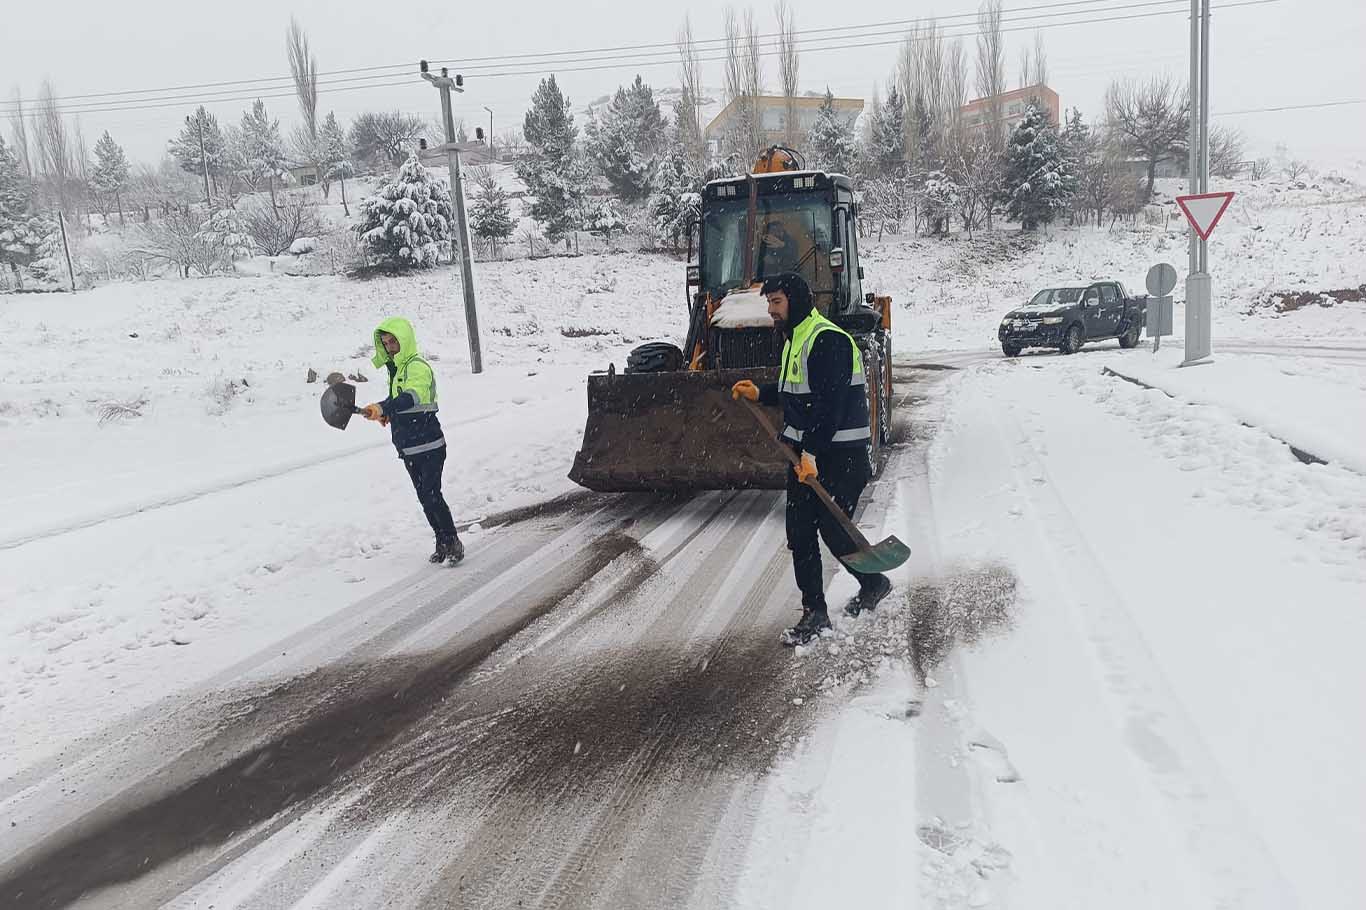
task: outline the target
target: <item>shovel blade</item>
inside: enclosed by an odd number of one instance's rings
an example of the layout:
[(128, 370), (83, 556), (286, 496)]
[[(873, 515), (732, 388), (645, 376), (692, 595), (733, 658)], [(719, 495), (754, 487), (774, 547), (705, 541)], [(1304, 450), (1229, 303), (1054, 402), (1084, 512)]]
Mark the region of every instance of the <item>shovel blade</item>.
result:
[(320, 406), (322, 417), (327, 424), (338, 429), (345, 430), (355, 410), (355, 400), (356, 390), (353, 385), (343, 382), (338, 382), (325, 389), (320, 400)]
[(894, 535), (874, 545), (840, 557), (841, 562), (849, 568), (860, 573), (871, 574), (885, 573), (904, 564), (909, 559), (910, 549)]

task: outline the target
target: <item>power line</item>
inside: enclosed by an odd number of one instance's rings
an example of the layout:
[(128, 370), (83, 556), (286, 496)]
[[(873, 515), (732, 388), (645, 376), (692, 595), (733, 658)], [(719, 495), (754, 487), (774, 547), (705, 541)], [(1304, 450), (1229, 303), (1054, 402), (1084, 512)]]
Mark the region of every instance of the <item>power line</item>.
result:
[(1366, 98), (1356, 99), (1288, 105), (1230, 111), (1211, 111), (1211, 116), (1229, 116), (1258, 113), (1276, 112), (1366, 104)]
[[(285, 83), (281, 85), (262, 85), (261, 91), (285, 89), (292, 85), (293, 76), (288, 75), (190, 84), (149, 89), (140, 89), (66, 95), (59, 101), (82, 101), (79, 107), (86, 108), (105, 103), (85, 99), (126, 98), (117, 104), (131, 104), (143, 101), (172, 100), (171, 92), (273, 83)], [(436, 63), (471, 64), (472, 68), (486, 69), (512, 65), (511, 61), (538, 61), (548, 67), (559, 63), (592, 62), (611, 58), (584, 58), (586, 54), (669, 48), (664, 53), (631, 56), (674, 56), (676, 45), (670, 42), (551, 52), (450, 59)], [(1112, 0), (1067, 0), (1059, 2), (1012, 8), (1005, 13), (1025, 13), (1082, 6), (1091, 8), (1067, 12), (1002, 19), (1008, 21), (1090, 14), (1148, 6), (1177, 4), (1184, 0), (1158, 0), (1114, 6), (1101, 6)], [(357, 73), (375, 74), (319, 84), (338, 84), (348, 81), (390, 78), (411, 70), (412, 62), (339, 69), (320, 73), (324, 77)], [(901, 19), (854, 25), (797, 30), (796, 35), (813, 35), (864, 30), (899, 25), (909, 25), (923, 20)], [(720, 50), (729, 39), (715, 38), (694, 41), (704, 52)], [(6, 108), (21, 104), (41, 104), (43, 100), (31, 98), (0, 102)], [(935, 20), (976, 19), (976, 13), (948, 15)], [(779, 36), (765, 33), (756, 36), (756, 40), (774, 38)], [(249, 91), (243, 87), (230, 92), (211, 93), (218, 95)], [(141, 99), (124, 96), (154, 95), (159, 97)], [(503, 61), (479, 66), (482, 61)], [(721, 45), (716, 48), (704, 47), (711, 44)], [(560, 57), (580, 59), (553, 60)], [(528, 62), (516, 65), (533, 65)]]
[[(209, 93), (213, 98), (203, 95), (187, 95), (163, 99), (159, 98), (130, 99), (126, 102), (92, 102), (68, 107), (56, 106), (61, 113), (76, 114), (110, 113), (209, 103), (218, 103), (292, 97), (295, 93), (291, 89), (272, 94), (254, 92), (243, 95), (227, 92)], [(1183, 13), (1185, 9), (1171, 9), (1117, 16), (1050, 22), (1033, 26), (1020, 26), (1002, 29), (1002, 33), (1152, 18)], [(846, 40), (850, 38), (876, 37), (876, 34), (814, 39), (828, 43), (822, 46), (803, 45), (800, 50), (807, 53), (900, 45), (906, 39), (904, 35), (889, 40), (864, 42)], [(672, 65), (674, 60), (642, 60), (633, 58), (595, 65), (560, 67), (555, 72), (579, 72)], [(362, 84), (331, 89), (335, 92), (388, 87), (410, 83), (414, 77), (379, 82), (367, 81), (388, 78), (382, 75), (327, 81), (320, 86), (333, 86), (366, 81)], [(471, 74), (472, 79), (544, 74), (545, 68), (526, 70)], [(1117, 7), (1109, 7), (1104, 11), (1181, 3), (1183, 0), (1157, 0)], [(1238, 2), (1222, 4), (1214, 9), (1225, 9), (1274, 3), (1280, 0), (1242, 0)], [(943, 35), (951, 39), (977, 36), (979, 31)], [(1080, 13), (1071, 12), (1029, 18), (1059, 19)], [(718, 62), (727, 59), (723, 56), (699, 57), (699, 62)], [(775, 56), (780, 50), (759, 51), (758, 56)]]

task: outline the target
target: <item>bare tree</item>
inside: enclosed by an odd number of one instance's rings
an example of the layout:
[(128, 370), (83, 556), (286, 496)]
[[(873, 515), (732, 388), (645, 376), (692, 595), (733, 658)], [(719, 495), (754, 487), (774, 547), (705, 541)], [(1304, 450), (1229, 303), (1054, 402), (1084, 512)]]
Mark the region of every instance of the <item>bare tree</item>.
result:
[(1179, 157), (1186, 152), (1189, 123), (1188, 94), (1185, 85), (1165, 76), (1154, 77), (1145, 83), (1129, 80), (1111, 82), (1106, 94), (1106, 113), (1112, 134), (1128, 152), (1146, 162), (1147, 174), (1145, 202), (1152, 198), (1157, 166), (1162, 161)]
[(1253, 181), (1260, 181), (1268, 177), (1271, 171), (1271, 162), (1269, 158), (1263, 157), (1251, 161), (1249, 175)]
[(1047, 83), (1048, 75), (1047, 58), (1042, 30), (1036, 30), (1035, 35), (1031, 72), (1032, 85), (1042, 85)]
[(979, 97), (987, 99), (988, 132), (997, 148), (1004, 148), (1004, 130), (1001, 95), (1005, 92), (1005, 48), (1002, 30), (1002, 0), (986, 0), (979, 9), (978, 20), (976, 71), (976, 84)]
[(702, 88), (701, 63), (691, 27), (690, 20), (685, 14), (684, 23), (678, 34), (677, 44), (681, 67), (680, 76), (682, 95), (679, 115), (688, 118), (683, 134), (688, 142), (687, 153), (698, 173), (701, 173), (705, 160), (703, 129), (700, 115)]
[(751, 156), (764, 146), (760, 105), (763, 88), (762, 50), (753, 10), (747, 9), (745, 15), (745, 43), (744, 76), (745, 92), (750, 110), (750, 142)]
[[(72, 196), (78, 207), (78, 215), (83, 211), (87, 233), (93, 231), (91, 206), (93, 194), (90, 187), (90, 153), (79, 118), (74, 118), (73, 140), (75, 149), (74, 158)], [(100, 214), (107, 221), (109, 211), (105, 207)]]
[(28, 135), (28, 131), (20, 88), (16, 86), (12, 90), (13, 104), (10, 113), (10, 117), (12, 145), (11, 151), (15, 156), (24, 172), (31, 182), (34, 177), (32, 155)]
[(1019, 57), (1019, 68), (1017, 78), (1017, 87), (1021, 89), (1025, 88), (1031, 85), (1031, 66), (1030, 53), (1029, 49), (1025, 47), (1021, 47)]
[(798, 121), (798, 109), (796, 100), (799, 88), (799, 60), (795, 22), (795, 14), (788, 0), (778, 0), (775, 9), (778, 32), (778, 54), (781, 86), (785, 100), (786, 116), (786, 144), (795, 148), (804, 137)]
[(1231, 178), (1237, 176), (1244, 168), (1245, 137), (1239, 129), (1217, 125), (1211, 128), (1209, 140), (1209, 171), (1212, 176), (1223, 178)]
[(949, 156), (948, 139), (962, 103), (955, 98), (953, 66), (962, 64), (961, 58), (956, 65), (946, 49), (943, 33), (934, 19), (925, 24), (914, 23), (902, 44), (898, 72), (900, 88), (906, 102), (906, 147), (913, 159), (923, 165), (930, 161), (941, 162)]
[(59, 106), (55, 90), (50, 81), (45, 80), (40, 90), (37, 108), (33, 116), (38, 160), (38, 166), (49, 193), (59, 209), (69, 217), (73, 215), (72, 200), (72, 181), (76, 171), (74, 150), (71, 136)]
[(1307, 174), (1310, 168), (1308, 162), (1299, 159), (1295, 159), (1288, 162), (1284, 169), (1285, 174), (1293, 181), (1298, 181)]
[(297, 20), (291, 17), (286, 39), (287, 53), (303, 125), (310, 139), (316, 140), (318, 128), (317, 115), (318, 93), (318, 63), (310, 48), (308, 37)]
[(962, 109), (968, 101), (969, 81), (967, 58), (962, 39), (956, 39), (948, 48), (945, 67), (947, 84), (946, 91), (946, 100), (949, 110), (949, 147), (954, 148), (960, 144), (963, 132)]
[(726, 105), (731, 109), (731, 117), (724, 140), (727, 154), (749, 154), (749, 149), (743, 147), (748, 143), (749, 128), (747, 123), (749, 111), (745, 101), (745, 56), (739, 20), (734, 7), (728, 6), (724, 11), (725, 47), (724, 64)]

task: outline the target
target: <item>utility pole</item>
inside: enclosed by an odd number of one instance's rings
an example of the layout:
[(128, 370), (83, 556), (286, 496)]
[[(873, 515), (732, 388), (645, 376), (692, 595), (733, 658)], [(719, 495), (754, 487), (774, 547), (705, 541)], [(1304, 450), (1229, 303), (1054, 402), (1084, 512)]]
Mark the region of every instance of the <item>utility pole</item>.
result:
[(494, 143), (493, 121), (494, 113), (491, 108), (484, 106), (484, 110), (488, 112), (489, 116), (489, 128), (488, 137), (490, 164), (496, 162), (496, 153)]
[[(1209, 27), (1209, 0), (1191, 0), (1190, 49), (1188, 192), (1193, 195), (1208, 193)], [(1212, 287), (1208, 270), (1207, 243), (1192, 229), (1189, 244), (1189, 266), (1186, 287), (1184, 365), (1204, 362), (1211, 354)]]
[(443, 66), (439, 77), (431, 74), (426, 59), (419, 62), (421, 76), (439, 89), (446, 140), (445, 149), (447, 154), (451, 191), (454, 200), (461, 257), (462, 284), (472, 373), (482, 373), (482, 363), (475, 296), (470, 237), (468, 228), (450, 91), (463, 92), (463, 77), (458, 74), (453, 79), (449, 77), (447, 69)]
[(201, 153), (201, 159), (204, 185), (206, 196), (206, 205), (210, 213), (212, 213), (213, 205), (210, 191), (209, 172), (204, 140), (202, 120), (197, 117), (193, 118), (187, 115), (186, 120), (187, 125), (194, 123), (197, 127), (198, 136)]
[(71, 286), (72, 293), (76, 291), (76, 282), (69, 247), (67, 233), (65, 225), (64, 213), (59, 208), (58, 213), (60, 230)]

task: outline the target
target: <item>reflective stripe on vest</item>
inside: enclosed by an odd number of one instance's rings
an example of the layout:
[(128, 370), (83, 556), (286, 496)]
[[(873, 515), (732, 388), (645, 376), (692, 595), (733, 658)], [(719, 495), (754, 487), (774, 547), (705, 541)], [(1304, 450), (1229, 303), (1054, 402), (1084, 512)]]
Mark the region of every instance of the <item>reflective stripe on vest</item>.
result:
[(404, 415), (424, 413), (433, 413), (438, 412), (439, 408), (437, 404), (420, 404), (414, 407), (393, 413), (400, 415)]
[(421, 454), (444, 447), (446, 444), (443, 436), (431, 442), (405, 448), (400, 450), (400, 455), (406, 457)]
[[(853, 360), (842, 425), (832, 437), (831, 443), (853, 443), (871, 441), (871, 433), (867, 397), (867, 380), (861, 355), (857, 345), (849, 334), (813, 309), (811, 314), (798, 325), (783, 350), (779, 387), (780, 393), (792, 396), (801, 404), (809, 403), (812, 393), (809, 381), (808, 367), (809, 353), (819, 335), (827, 331), (839, 332), (849, 339)], [(785, 424), (781, 437), (800, 444), (804, 437), (804, 431)]]

